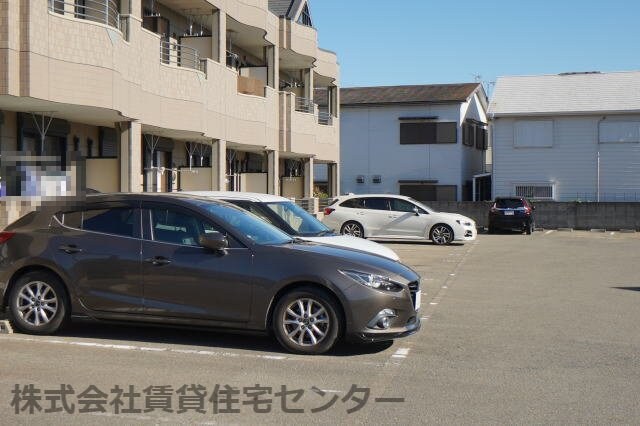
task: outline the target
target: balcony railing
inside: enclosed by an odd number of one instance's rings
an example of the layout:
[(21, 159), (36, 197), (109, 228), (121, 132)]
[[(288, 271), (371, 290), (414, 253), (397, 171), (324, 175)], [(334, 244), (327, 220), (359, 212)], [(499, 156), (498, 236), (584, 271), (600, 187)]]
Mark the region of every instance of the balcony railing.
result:
[(75, 1), (65, 0), (48, 0), (48, 5), (49, 11), (63, 15), (69, 15), (79, 19), (83, 19), (108, 25), (119, 30), (121, 23), (119, 9), (117, 2), (113, 0), (85, 0), (81, 3)]
[(236, 70), (236, 71), (240, 69), (242, 66), (241, 60), (239, 55), (235, 53), (228, 51), (226, 53), (226, 62), (228, 67)]
[(333, 117), (331, 113), (326, 111), (319, 111), (318, 114), (318, 123), (321, 125), (327, 125), (329, 126), (333, 124)]
[(199, 53), (196, 49), (173, 42), (162, 40), (160, 42), (160, 59), (162, 63), (175, 66), (188, 68), (204, 72), (200, 58)]
[(309, 99), (301, 97), (296, 97), (295, 106), (295, 110), (299, 112), (309, 113), (313, 113), (314, 111), (314, 106), (313, 102)]

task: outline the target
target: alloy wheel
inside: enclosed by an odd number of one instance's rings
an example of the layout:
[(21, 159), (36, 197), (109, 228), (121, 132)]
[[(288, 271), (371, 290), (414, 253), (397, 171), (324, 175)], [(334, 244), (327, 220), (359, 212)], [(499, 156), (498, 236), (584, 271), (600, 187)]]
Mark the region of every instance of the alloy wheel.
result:
[(27, 324), (38, 327), (50, 323), (58, 311), (58, 299), (56, 293), (50, 285), (41, 281), (33, 281), (27, 283), (19, 290), (18, 294), (17, 307), (18, 313)]
[(330, 318), (326, 308), (319, 301), (309, 298), (299, 298), (290, 303), (284, 312), (282, 325), (285, 333), (290, 341), (297, 345), (307, 347), (316, 345), (323, 341), (327, 335), (331, 327)]
[(343, 226), (342, 234), (362, 238), (363, 234), (360, 225), (359, 225), (355, 223), (348, 223)]
[(439, 225), (433, 229), (432, 234), (432, 241), (438, 245), (442, 245), (447, 244), (451, 242), (453, 238), (453, 234), (450, 228), (443, 225)]

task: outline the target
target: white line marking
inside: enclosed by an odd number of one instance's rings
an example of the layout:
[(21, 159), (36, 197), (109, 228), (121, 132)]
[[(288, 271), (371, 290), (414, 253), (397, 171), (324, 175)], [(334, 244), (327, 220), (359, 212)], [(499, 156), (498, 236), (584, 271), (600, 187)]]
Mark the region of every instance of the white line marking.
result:
[(546, 235), (548, 235), (554, 232), (554, 230), (548, 230), (550, 231), (546, 231), (545, 234)]
[(438, 305), (438, 302), (431, 302), (428, 304), (433, 305)]
[(615, 232), (610, 232), (611, 237), (612, 236), (615, 235)]
[(343, 392), (339, 390), (321, 389), (322, 392), (329, 393), (343, 393)]
[(457, 274), (454, 273), (450, 273), (449, 276), (454, 276)]
[(408, 354), (410, 349), (408, 348), (399, 348), (392, 356), (392, 358), (406, 358)]

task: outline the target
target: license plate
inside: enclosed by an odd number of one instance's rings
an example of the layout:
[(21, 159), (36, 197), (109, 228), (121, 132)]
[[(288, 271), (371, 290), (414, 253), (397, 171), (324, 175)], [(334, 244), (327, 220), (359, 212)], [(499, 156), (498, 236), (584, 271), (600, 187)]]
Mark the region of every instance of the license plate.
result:
[(415, 308), (416, 312), (420, 307), (421, 303), (421, 292), (419, 289), (416, 293), (415, 302)]
[(514, 211), (510, 211), (512, 210), (508, 211), (504, 211), (504, 215), (508, 216), (512, 216), (514, 215)]

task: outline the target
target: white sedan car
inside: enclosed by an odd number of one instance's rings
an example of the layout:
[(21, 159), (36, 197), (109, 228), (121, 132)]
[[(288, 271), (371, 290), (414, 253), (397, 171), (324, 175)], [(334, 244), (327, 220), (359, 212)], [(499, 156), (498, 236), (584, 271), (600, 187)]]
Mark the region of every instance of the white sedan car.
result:
[(476, 223), (472, 219), (458, 214), (435, 212), (427, 206), (409, 197), (397, 195), (383, 194), (372, 194), (370, 195), (352, 195), (338, 197), (329, 207), (325, 208), (323, 222), (329, 227), (339, 231), (343, 234), (364, 238), (397, 239), (408, 240), (429, 240), (438, 245), (449, 244), (454, 241), (473, 241), (477, 235)]
[(287, 198), (267, 194), (239, 192), (192, 191), (182, 193), (208, 197), (229, 202), (247, 210), (269, 223), (279, 228), (290, 235), (308, 241), (373, 253), (396, 261), (400, 258), (394, 251), (380, 244), (347, 235), (340, 235), (335, 233), (312, 215)]

